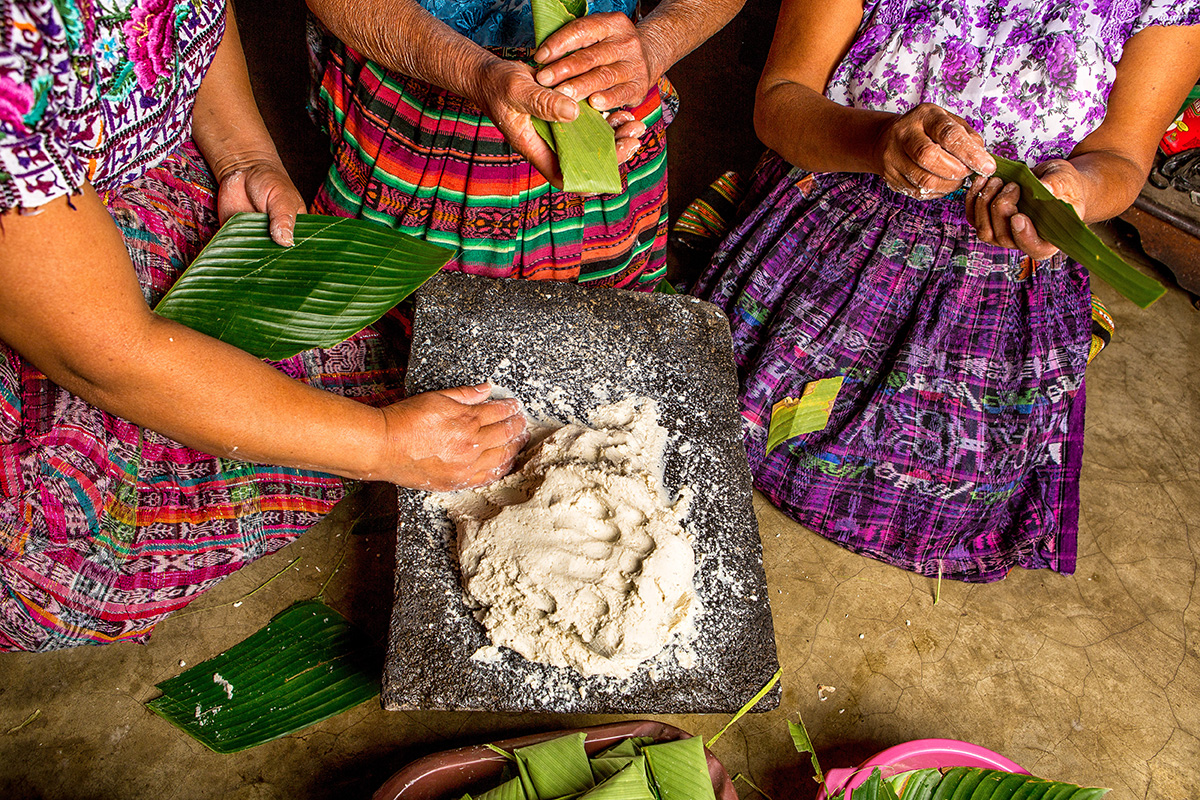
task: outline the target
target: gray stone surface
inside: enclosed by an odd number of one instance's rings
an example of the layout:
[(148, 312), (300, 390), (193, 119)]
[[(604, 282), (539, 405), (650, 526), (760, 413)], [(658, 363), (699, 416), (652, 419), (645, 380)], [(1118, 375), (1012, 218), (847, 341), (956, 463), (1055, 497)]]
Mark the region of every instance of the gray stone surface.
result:
[[(408, 383), (411, 393), (489, 381), (518, 397), (532, 415), (561, 423), (585, 418), (596, 406), (633, 396), (654, 399), (669, 437), (664, 478), (669, 493), (688, 485), (696, 493), (684, 525), (694, 537), (697, 593), (705, 609), (697, 622), (694, 666), (683, 668), (671, 647), (625, 680), (583, 676), (571, 669), (535, 664), (506, 649), (499, 664), (483, 663), (470, 657), (490, 640), (462, 599), (452, 528), (443, 511), (426, 503), (428, 493), (401, 490), (395, 600), (384, 680), (384, 704), (392, 709), (461, 709), (587, 713), (683, 713), (736, 711), (758, 691), (778, 668), (758, 532), (736, 405), (736, 385), (727, 320), (714, 306), (683, 296), (585, 288), (570, 284), (485, 279), (463, 274), (444, 274), (424, 285), (418, 296)], [(778, 705), (778, 687), (758, 704), (763, 711)]]

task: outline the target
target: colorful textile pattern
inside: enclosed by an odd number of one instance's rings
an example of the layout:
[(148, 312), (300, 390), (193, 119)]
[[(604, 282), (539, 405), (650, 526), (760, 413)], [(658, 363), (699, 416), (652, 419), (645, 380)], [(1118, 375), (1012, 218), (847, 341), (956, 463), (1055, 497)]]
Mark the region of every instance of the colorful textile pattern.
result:
[[(891, 192), (877, 176), (802, 173), (774, 156), (759, 166), (748, 199), (754, 210), (717, 252), (723, 273), (706, 275), (697, 292), (728, 310), (742, 382), (741, 406), (751, 470), (758, 488), (791, 517), (848, 548), (924, 574), (976, 580), (1000, 579), (1014, 565), (1073, 571), (1084, 402), (1082, 379), (1090, 333), (1090, 304), (1085, 271), (1059, 256), (1031, 272), (1023, 254), (979, 243), (954, 200), (919, 202)], [(767, 457), (765, 450), (772, 406), (785, 397), (798, 396), (807, 382), (842, 375), (845, 380), (826, 429), (788, 440)], [(1037, 333), (1028, 339), (1018, 333), (1028, 327)]]
[(86, 181), (101, 189), (129, 182), (190, 138), (192, 100), (224, 31), (224, 0), (209, 2), (173, 2), (169, 0), (0, 0), (5, 12), (0, 38), (0, 209), (38, 206), (79, 189)]
[[(420, 4), (434, 16), (446, 23), (457, 32), (484, 46), (501, 47), (531, 47), (535, 44), (530, 0), (423, 0), (419, 0)], [(621, 12), (633, 17), (637, 4), (636, 0), (589, 0), (588, 7), (589, 13)]]
[(495, 277), (571, 280), (602, 286), (649, 290), (665, 275), (667, 230), (665, 130), (673, 114), (674, 93), (666, 79), (632, 113), (648, 126), (640, 149), (622, 168), (627, 190), (619, 195), (581, 196), (556, 190), (513, 149), (482, 111), (465, 99), (425, 83), (389, 72), (335, 40), (328, 49), (321, 88), (322, 115), (331, 135), (334, 163), (312, 206), (316, 212), (372, 220), (457, 250), (447, 269)]
[(907, 0), (867, 0), (858, 37), (831, 79), (825, 95), (846, 106), (903, 112), (923, 102), (935, 103), (964, 117), (999, 155), (1032, 163), (1063, 157), (1101, 122), (1125, 40), (1149, 25), (1200, 25), (1200, 3), (1190, 0), (969, 0), (949, 4)]
[[(97, 409), (55, 385), (0, 341), (0, 649), (47, 650), (83, 644), (146, 640), (156, 623), (241, 566), (286, 545), (322, 517), (344, 493), (343, 481), (335, 476), (210, 457)], [(148, 301), (155, 303), (216, 230), (212, 176), (190, 143), (137, 181), (101, 194), (123, 234)], [(401, 399), (401, 373), (376, 333), (369, 329), (332, 350), (311, 350), (274, 366), (313, 386), (378, 404)]]
[[(849, 549), (928, 575), (983, 582), (1001, 578), (1014, 566), (1074, 571), (1084, 407), (1083, 377), (1091, 336), (1091, 305), (1086, 270), (1060, 255), (1036, 266), (1019, 252), (982, 244), (966, 221), (961, 200), (917, 201), (892, 191), (876, 175), (807, 174), (769, 153), (756, 172), (736, 226), (692, 291), (724, 308), (731, 318), (748, 452), (756, 486), (791, 517)], [(1036, 0), (970, 0), (950, 6), (885, 0), (869, 4), (859, 37), (834, 75), (827, 95), (844, 103), (902, 111), (922, 101), (942, 102), (971, 121), (985, 119), (984, 136), (1016, 156), (1035, 159), (1065, 153), (1103, 118), (1108, 87), (1097, 88), (1094, 75), (1109, 74), (1128, 37), (1147, 25), (1200, 16), (1194, 2), (1041, 3)], [(839, 375), (846, 377), (826, 430), (796, 437), (765, 456), (770, 408), (811, 381)], [(1036, 68), (1064, 75), (1065, 95), (1054, 82), (1035, 85)], [(1096, 38), (1090, 46), (1066, 47), (1068, 29)], [(1029, 125), (1038, 114), (1071, 135)], [(959, 71), (949, 54), (956, 52), (972, 67)], [(962, 46), (983, 47), (972, 56)]]

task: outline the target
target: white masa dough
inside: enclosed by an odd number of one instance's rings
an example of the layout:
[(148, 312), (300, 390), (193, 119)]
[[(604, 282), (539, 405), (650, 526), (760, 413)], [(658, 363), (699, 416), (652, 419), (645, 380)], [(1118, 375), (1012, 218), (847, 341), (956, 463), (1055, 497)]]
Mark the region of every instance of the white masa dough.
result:
[(490, 486), (447, 496), (442, 500), (457, 528), (459, 558), (466, 595), (495, 645), (511, 648), (531, 661), (573, 668), (586, 675), (627, 676), (643, 663), (660, 653), (677, 633), (690, 632), (698, 605), (694, 585), (695, 559), (689, 536), (680, 523), (691, 495), (686, 489), (674, 503), (667, 498), (661, 477), (667, 431), (657, 423), (657, 407), (652, 399), (630, 398), (598, 409), (589, 416), (590, 426), (569, 423), (532, 446), (522, 468)]

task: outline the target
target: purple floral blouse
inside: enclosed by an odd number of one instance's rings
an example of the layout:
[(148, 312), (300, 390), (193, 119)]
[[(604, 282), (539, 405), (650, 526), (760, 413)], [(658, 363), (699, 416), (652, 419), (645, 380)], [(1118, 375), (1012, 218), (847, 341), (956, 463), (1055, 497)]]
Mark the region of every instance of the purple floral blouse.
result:
[(902, 113), (923, 102), (935, 103), (967, 119), (996, 153), (1032, 163), (1064, 156), (1103, 120), (1108, 96), (1126, 40), (1150, 25), (1200, 25), (1200, 0), (867, 0), (858, 36), (832, 77), (826, 95), (844, 105)]
[(61, 195), (77, 192), (87, 181), (101, 189), (125, 183), (160, 161), (190, 135), (193, 99), (224, 32), (224, 0), (0, 0), (5, 12), (0, 41), (0, 209), (40, 206)]

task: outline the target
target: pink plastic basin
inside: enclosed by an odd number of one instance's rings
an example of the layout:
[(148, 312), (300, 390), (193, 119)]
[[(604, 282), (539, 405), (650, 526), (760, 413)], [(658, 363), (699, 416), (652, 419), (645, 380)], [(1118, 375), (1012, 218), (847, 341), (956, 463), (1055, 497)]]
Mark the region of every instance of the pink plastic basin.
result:
[(827, 791), (830, 797), (844, 788), (855, 789), (868, 778), (875, 767), (879, 767), (884, 778), (911, 770), (931, 768), (945, 768), (958, 766), (988, 768), (1023, 774), (1030, 774), (1024, 768), (1003, 756), (980, 746), (961, 741), (945, 739), (926, 739), (911, 741), (888, 748), (878, 753), (855, 768), (832, 769), (826, 775), (825, 786), (818, 792), (816, 800), (825, 800)]

